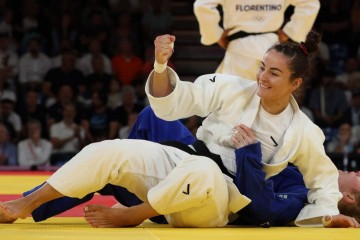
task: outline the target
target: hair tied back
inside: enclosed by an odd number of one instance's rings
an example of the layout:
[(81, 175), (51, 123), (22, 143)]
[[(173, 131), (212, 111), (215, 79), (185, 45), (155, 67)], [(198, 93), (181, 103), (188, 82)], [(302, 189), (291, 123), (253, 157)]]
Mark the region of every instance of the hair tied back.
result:
[(306, 47), (304, 42), (301, 42), (299, 46), (300, 46), (300, 48), (305, 55), (308, 55), (308, 51)]

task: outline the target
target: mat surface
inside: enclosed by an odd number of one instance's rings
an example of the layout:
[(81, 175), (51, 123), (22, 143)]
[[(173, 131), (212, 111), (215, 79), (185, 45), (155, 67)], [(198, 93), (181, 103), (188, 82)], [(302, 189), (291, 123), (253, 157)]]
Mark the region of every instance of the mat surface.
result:
[[(359, 239), (360, 229), (335, 229), (313, 228), (283, 227), (275, 227), (267, 229), (252, 227), (230, 227), (214, 229), (171, 228), (167, 225), (159, 225), (147, 221), (135, 228), (109, 229), (99, 229), (88, 226), (81, 216), (81, 206), (76, 209), (68, 212), (57, 217), (52, 218), (40, 223), (34, 223), (32, 218), (21, 219), (12, 224), (0, 224), (0, 239), (3, 240), (44, 240), (61, 240), (65, 239), (88, 240), (124, 240), (163, 240), (167, 239), (176, 240), (224, 240), (228, 239), (249, 240), (280, 240), (284, 239), (293, 240), (306, 240), (310, 239), (319, 240), (355, 240)], [(48, 177), (49, 173), (35, 173), (29, 172), (23, 173), (13, 172), (12, 174), (0, 172), (0, 201), (5, 201), (13, 198), (41, 183)], [(96, 196), (92, 201), (105, 205), (112, 204), (114, 200), (110, 197)]]

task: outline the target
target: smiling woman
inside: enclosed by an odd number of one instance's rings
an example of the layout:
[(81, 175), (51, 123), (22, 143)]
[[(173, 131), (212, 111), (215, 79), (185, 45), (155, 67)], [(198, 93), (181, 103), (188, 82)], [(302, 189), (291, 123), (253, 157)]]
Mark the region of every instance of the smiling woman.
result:
[[(143, 140), (119, 139), (99, 142), (89, 145), (81, 150), (74, 158), (52, 175), (42, 187), (21, 199), (10, 202), (0, 203), (0, 211), (9, 218), (14, 219), (23, 217), (45, 202), (65, 196), (79, 198), (103, 188), (108, 183), (126, 188), (145, 203), (127, 208), (122, 207), (104, 212), (101, 208), (89, 206), (85, 212), (88, 222), (93, 226), (99, 226), (98, 221), (103, 221), (104, 215), (116, 217), (119, 227), (139, 225), (144, 219), (163, 214), (170, 225), (180, 227), (224, 227), (234, 213), (252, 220), (251, 225), (268, 226), (295, 221), (297, 226), (323, 226), (323, 216), (331, 215), (334, 221), (341, 220), (338, 227), (354, 226), (352, 220), (340, 214), (337, 205), (342, 196), (338, 187), (338, 172), (335, 166), (325, 153), (323, 144), (324, 140), (323, 132), (300, 110), (292, 93), (302, 85), (308, 72), (310, 53), (314, 49), (309, 40), (302, 44), (290, 43), (279, 43), (270, 48), (263, 59), (257, 82), (230, 75), (210, 74), (201, 76), (193, 82), (181, 81), (175, 71), (167, 67), (156, 68), (157, 65), (165, 66), (173, 51), (174, 35), (162, 35), (155, 38), (155, 69), (149, 75), (145, 88), (151, 106), (158, 117), (170, 121), (197, 115), (205, 118), (196, 134), (197, 139), (193, 144), (193, 148), (167, 146)], [(259, 171), (255, 173), (264, 180), (272, 176), (277, 176), (291, 163), (298, 167), (309, 190), (304, 199), (296, 200), (299, 208), (283, 208), (285, 200), (277, 206), (271, 204), (266, 211), (258, 210), (265, 207), (260, 203), (255, 201), (257, 197), (269, 203), (267, 196), (263, 196), (264, 192), (253, 188), (257, 196), (247, 195), (249, 191), (248, 187), (242, 187), (239, 178), (242, 173), (238, 158), (240, 147), (232, 141), (234, 132), (241, 133), (243, 128), (254, 133), (250, 140), (244, 135), (237, 137), (244, 137), (247, 143), (256, 141), (261, 143), (261, 155), (258, 162), (245, 161), (249, 164), (258, 165)], [(311, 39), (319, 40), (317, 33), (310, 33)], [(287, 182), (295, 180), (294, 176), (290, 174)]]
[[(309, 55), (317, 51), (320, 40), (320, 35), (315, 32), (310, 32), (307, 36), (306, 41), (299, 44), (290, 42), (283, 43), (274, 45), (267, 51), (261, 64), (257, 76), (257, 80), (259, 84), (259, 88), (258, 95), (262, 98), (261, 105), (270, 113), (277, 114), (284, 110), (292, 94), (294, 94), (298, 99), (302, 97), (303, 92), (307, 85), (311, 72), (311, 67)], [(264, 91), (270, 89), (272, 91)]]

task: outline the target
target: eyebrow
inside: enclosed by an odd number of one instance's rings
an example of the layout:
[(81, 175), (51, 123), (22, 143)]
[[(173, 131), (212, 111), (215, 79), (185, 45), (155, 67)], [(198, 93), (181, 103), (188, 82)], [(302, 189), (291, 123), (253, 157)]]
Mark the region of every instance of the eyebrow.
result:
[[(272, 67), (274, 68), (270, 68), (270, 70), (275, 70), (280, 72), (283, 73), (280, 69), (276, 68)], [(263, 61), (262, 60), (261, 63), (264, 67), (265, 65)]]

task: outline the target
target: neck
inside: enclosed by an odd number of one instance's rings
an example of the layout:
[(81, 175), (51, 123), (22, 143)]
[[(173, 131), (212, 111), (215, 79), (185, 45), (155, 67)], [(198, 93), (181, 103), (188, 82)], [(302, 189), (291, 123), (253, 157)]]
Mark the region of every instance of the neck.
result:
[(63, 118), (65, 119), (63, 121), (66, 126), (71, 126), (72, 124), (72, 119)]
[(264, 108), (264, 110), (271, 114), (275, 115), (279, 114), (285, 110), (289, 103), (289, 99), (286, 101), (279, 101), (267, 100), (261, 99), (260, 105)]
[(40, 138), (32, 138), (31, 141), (32, 141), (34, 145), (38, 145), (40, 141)]

